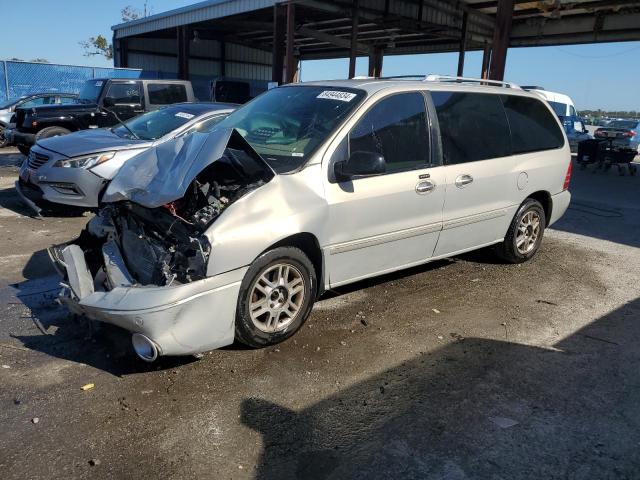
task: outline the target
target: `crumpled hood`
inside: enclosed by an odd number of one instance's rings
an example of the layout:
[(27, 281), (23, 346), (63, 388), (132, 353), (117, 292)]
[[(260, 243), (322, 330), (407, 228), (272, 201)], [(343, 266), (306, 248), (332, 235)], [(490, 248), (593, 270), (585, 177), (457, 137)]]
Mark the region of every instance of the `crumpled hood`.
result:
[(75, 157), (98, 152), (117, 150), (124, 150), (132, 148), (141, 148), (148, 145), (151, 145), (152, 141), (131, 139), (119, 137), (107, 129), (90, 129), (88, 130), (83, 130), (66, 135), (39, 140), (37, 143), (42, 147), (68, 157)]
[(170, 140), (146, 150), (127, 161), (110, 183), (102, 198), (102, 202), (113, 202), (128, 200), (148, 208), (157, 208), (184, 196), (190, 183), (208, 166), (221, 158), (228, 146), (245, 150), (255, 158), (260, 159), (262, 165), (271, 175), (275, 174), (265, 161), (261, 158), (234, 128), (219, 128), (210, 133), (201, 133), (197, 132)]

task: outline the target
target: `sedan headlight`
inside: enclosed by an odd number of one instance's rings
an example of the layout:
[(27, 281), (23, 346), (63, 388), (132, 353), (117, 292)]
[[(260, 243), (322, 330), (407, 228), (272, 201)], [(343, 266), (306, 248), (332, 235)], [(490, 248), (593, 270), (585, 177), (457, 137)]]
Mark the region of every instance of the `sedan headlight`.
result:
[(115, 156), (116, 152), (104, 152), (85, 156), (72, 158), (67, 160), (60, 160), (55, 163), (53, 167), (80, 168), (88, 169), (94, 167), (111, 159)]

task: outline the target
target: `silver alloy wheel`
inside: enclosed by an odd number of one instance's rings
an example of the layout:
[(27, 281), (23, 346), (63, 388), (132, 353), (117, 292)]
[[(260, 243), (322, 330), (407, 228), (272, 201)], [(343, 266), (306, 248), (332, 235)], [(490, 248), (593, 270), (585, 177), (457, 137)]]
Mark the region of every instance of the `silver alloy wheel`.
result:
[(249, 311), (252, 322), (261, 331), (267, 333), (274, 333), (286, 329), (298, 315), (305, 300), (305, 285), (303, 276), (297, 267), (287, 263), (280, 263), (270, 266), (262, 271), (252, 286), (249, 298)]
[(516, 238), (516, 247), (519, 253), (524, 255), (530, 253), (535, 247), (540, 234), (541, 220), (539, 213), (534, 210), (531, 210), (524, 214), (519, 223)]

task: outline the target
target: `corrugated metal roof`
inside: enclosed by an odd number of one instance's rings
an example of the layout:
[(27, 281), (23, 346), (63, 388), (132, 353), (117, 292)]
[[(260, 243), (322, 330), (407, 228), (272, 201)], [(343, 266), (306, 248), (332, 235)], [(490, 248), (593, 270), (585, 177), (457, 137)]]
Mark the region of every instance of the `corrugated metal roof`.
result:
[(196, 4), (157, 14), (144, 18), (112, 26), (116, 39), (175, 27), (215, 19), (269, 7), (283, 0), (208, 0)]

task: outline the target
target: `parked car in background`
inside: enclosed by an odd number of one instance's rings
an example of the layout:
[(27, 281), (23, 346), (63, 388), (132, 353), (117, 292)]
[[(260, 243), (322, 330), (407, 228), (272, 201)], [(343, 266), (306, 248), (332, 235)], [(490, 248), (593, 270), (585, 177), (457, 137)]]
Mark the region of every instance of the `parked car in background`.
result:
[(73, 103), (79, 95), (71, 93), (47, 92), (41, 93), (34, 93), (16, 98), (0, 103), (0, 147), (4, 147), (8, 143), (4, 135), (4, 130), (9, 127), (12, 116), (17, 108), (29, 108), (44, 105), (62, 104)]
[(523, 89), (533, 92), (537, 94), (547, 101), (556, 114), (560, 119), (563, 125), (569, 141), (570, 147), (572, 153), (577, 153), (579, 142), (593, 138), (588, 132), (584, 120), (579, 117), (572, 100), (569, 96), (561, 93), (548, 91), (539, 86), (524, 86)]
[(172, 103), (191, 102), (195, 99), (190, 81), (174, 80), (91, 79), (86, 81), (75, 103), (62, 105), (47, 105), (16, 109), (12, 122), (16, 128), (6, 128), (5, 133), (8, 142), (17, 146), (24, 155), (28, 154), (30, 147), (39, 140), (62, 135), (81, 130), (108, 127), (145, 112), (151, 111)]
[(49, 250), (52, 257), (67, 276), (60, 299), (74, 312), (130, 330), (135, 352), (149, 362), (160, 356), (194, 354), (231, 344), (235, 339), (255, 348), (275, 344), (293, 335), (305, 322), (316, 299), (324, 290), (490, 245), (505, 262), (518, 263), (531, 259), (540, 247), (545, 229), (564, 214), (570, 201), (571, 158), (567, 138), (557, 117), (540, 97), (509, 84), (489, 86), (477, 81), (428, 77), (423, 81), (371, 79), (293, 84), (271, 89), (232, 113), (207, 135), (195, 133), (149, 149), (126, 162), (104, 192), (100, 209), (77, 240)]
[(234, 109), (236, 105), (217, 103), (182, 103), (172, 105), (137, 116), (111, 128), (86, 130), (59, 137), (39, 140), (31, 149), (21, 168), (16, 188), (28, 205), (39, 213), (40, 206), (65, 205), (87, 208), (97, 207), (100, 193), (127, 160), (149, 148), (178, 137), (182, 137), (193, 132), (208, 132)]
[(613, 120), (605, 126), (599, 127), (594, 133), (594, 137), (597, 139), (607, 140), (611, 139), (613, 148), (619, 151), (628, 152), (636, 152), (640, 155), (640, 120)]

